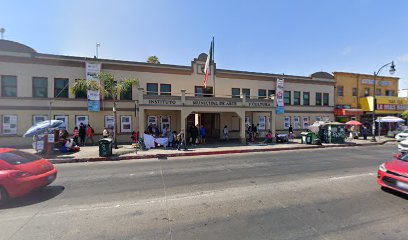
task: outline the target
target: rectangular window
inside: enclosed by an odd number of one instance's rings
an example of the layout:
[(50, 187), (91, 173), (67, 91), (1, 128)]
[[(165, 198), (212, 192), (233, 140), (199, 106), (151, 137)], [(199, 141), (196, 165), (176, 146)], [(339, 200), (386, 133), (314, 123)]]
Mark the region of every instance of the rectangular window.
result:
[(394, 90), (386, 90), (385, 93), (386, 96), (394, 96)]
[(132, 117), (130, 116), (121, 116), (121, 131), (122, 133), (126, 132), (127, 133), (132, 132)]
[(213, 95), (213, 87), (209, 87), (205, 88), (202, 86), (195, 86), (195, 96), (198, 97), (212, 97)]
[(284, 116), (284, 129), (289, 129), (289, 128), (291, 124), (291, 117), (290, 116), (286, 116), (285, 118)]
[(258, 98), (261, 99), (265, 99), (267, 95), (266, 94), (266, 90), (264, 89), (258, 89)]
[(268, 97), (271, 97), (273, 95), (274, 97), (275, 93), (275, 90), (268, 90)]
[(300, 129), (300, 116), (294, 116), (294, 123), (293, 128), (296, 129)]
[(123, 100), (131, 100), (133, 99), (132, 94), (132, 87), (127, 88), (125, 91), (124, 90), (121, 94), (120, 99)]
[(2, 115), (2, 134), (7, 135), (16, 135), (17, 133), (17, 115)]
[(291, 105), (291, 92), (289, 91), (284, 91), (284, 105)]
[(337, 89), (337, 95), (342, 97), (343, 96), (343, 92), (344, 88), (343, 86), (338, 86)]
[(170, 96), (171, 94), (171, 84), (160, 84), (160, 95), (165, 95)]
[(48, 116), (46, 115), (33, 115), (32, 124), (35, 125), (40, 122), (42, 122), (48, 120)]
[(357, 97), (357, 88), (352, 88), (352, 96)]
[(62, 124), (57, 127), (61, 130), (69, 130), (68, 121), (68, 115), (55, 115), (54, 118), (55, 120), (59, 120), (63, 122)]
[(303, 125), (302, 123), (302, 129), (308, 129), (309, 125), (309, 117), (303, 117), (302, 119), (303, 121), (302, 120)]
[(250, 93), (250, 89), (244, 88), (242, 90), (242, 94), (247, 98), (249, 99), (251, 94)]
[(303, 105), (310, 105), (310, 93), (308, 92), (303, 92)]
[[(82, 99), (87, 99), (87, 91), (85, 90), (81, 91), (79, 91), (75, 93), (75, 98)], [(77, 82), (79, 79), (76, 79)]]
[(370, 88), (365, 88), (364, 91), (364, 96), (367, 96), (365, 97), (370, 96)]
[(323, 96), (323, 105), (325, 106), (329, 106), (329, 93), (324, 93)]
[(232, 98), (240, 98), (240, 88), (233, 88), (231, 89), (232, 93)]
[(381, 89), (376, 89), (376, 96), (381, 96)]
[(17, 95), (17, 77), (15, 76), (8, 76), (4, 75), (2, 76), (1, 77), (1, 96), (6, 97), (16, 97)]
[(54, 98), (68, 98), (69, 95), (68, 92), (69, 87), (68, 86), (69, 80), (65, 78), (55, 78), (54, 81)]
[(158, 84), (156, 83), (147, 83), (147, 95), (158, 95)]
[(300, 105), (300, 92), (298, 91), (294, 91), (294, 103), (292, 104), (296, 105)]
[(317, 91), (315, 97), (316, 97), (315, 101), (315, 105), (317, 106), (321, 106), (322, 104), (322, 93), (318, 92)]
[(79, 128), (80, 127), (80, 123), (83, 123), (86, 127), (89, 123), (89, 119), (87, 115), (76, 115), (75, 118), (75, 126)]
[(47, 88), (48, 84), (48, 79), (44, 77), (34, 77), (32, 78), (33, 84), (33, 89), (32, 96), (36, 98), (47, 98), (48, 96), (48, 92)]

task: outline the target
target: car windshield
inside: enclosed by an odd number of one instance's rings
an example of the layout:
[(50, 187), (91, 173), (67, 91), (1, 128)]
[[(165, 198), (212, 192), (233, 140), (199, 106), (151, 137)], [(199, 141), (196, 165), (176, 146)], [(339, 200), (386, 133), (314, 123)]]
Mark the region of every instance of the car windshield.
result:
[(408, 133), (408, 128), (407, 130), (405, 130), (401, 133)]
[(6, 161), (8, 163), (13, 165), (17, 165), (31, 162), (42, 159), (41, 158), (41, 157), (28, 153), (16, 150), (10, 152), (0, 153), (0, 160)]
[(405, 161), (407, 161), (408, 163), (408, 154), (403, 154), (405, 155), (400, 156), (400, 160)]

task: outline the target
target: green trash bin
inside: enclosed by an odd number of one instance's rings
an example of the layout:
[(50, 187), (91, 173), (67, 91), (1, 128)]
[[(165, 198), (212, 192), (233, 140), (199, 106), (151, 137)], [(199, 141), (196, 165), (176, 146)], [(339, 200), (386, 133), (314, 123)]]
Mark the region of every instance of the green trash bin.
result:
[(104, 139), (100, 139), (98, 143), (99, 143), (99, 156), (102, 157), (107, 157), (112, 156), (112, 139), (106, 138), (102, 138)]

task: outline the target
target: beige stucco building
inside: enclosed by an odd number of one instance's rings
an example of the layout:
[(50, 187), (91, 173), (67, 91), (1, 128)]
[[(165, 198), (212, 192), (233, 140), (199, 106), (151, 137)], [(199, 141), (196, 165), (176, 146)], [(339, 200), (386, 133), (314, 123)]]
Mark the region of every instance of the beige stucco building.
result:
[[(324, 72), (319, 72), (307, 77), (217, 69), (215, 64), (211, 64), (211, 73), (207, 89), (203, 88), (203, 69), (207, 54), (201, 54), (191, 62), (191, 66), (183, 66), (79, 57), (64, 56), (38, 53), (30, 47), (12, 41), (0, 40), (0, 146), (29, 145), (32, 139), (22, 138), (26, 130), (36, 122), (49, 119), (60, 119), (65, 122), (64, 126), (71, 134), (74, 127), (82, 122), (91, 124), (99, 136), (105, 127), (112, 123), (112, 100), (100, 100), (99, 112), (89, 111), (86, 93), (75, 95), (67, 89), (77, 79), (86, 79), (86, 63), (100, 64), (102, 71), (112, 73), (119, 82), (122, 78), (133, 77), (139, 79), (139, 86), (135, 86), (117, 101), (117, 132), (119, 142), (130, 142), (130, 131), (135, 130), (144, 131), (151, 124), (156, 125), (161, 130), (165, 128), (177, 131), (188, 128), (193, 124), (203, 124), (207, 130), (207, 138), (215, 140), (222, 138), (223, 126), (228, 125), (231, 138), (245, 140), (246, 124), (258, 124), (262, 137), (270, 128), (273, 133), (286, 132), (291, 124), (298, 133), (316, 120), (325, 119), (333, 120), (334, 92), (335, 81), (332, 75)], [(284, 79), (284, 114), (276, 114), (274, 98), (277, 78)]]

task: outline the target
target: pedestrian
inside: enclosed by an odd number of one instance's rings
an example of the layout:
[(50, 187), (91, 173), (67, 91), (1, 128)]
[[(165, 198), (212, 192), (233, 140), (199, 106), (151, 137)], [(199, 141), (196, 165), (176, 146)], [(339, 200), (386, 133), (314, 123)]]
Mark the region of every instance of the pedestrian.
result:
[(79, 132), (78, 127), (75, 127), (73, 133), (73, 140), (75, 144), (75, 145), (79, 145), (78, 139), (79, 137)]
[(85, 145), (85, 141), (86, 131), (85, 125), (81, 122), (80, 124), (79, 131), (80, 145), (83, 146)]
[(87, 126), (86, 134), (87, 140), (90, 140), (91, 142), (91, 146), (95, 145), (94, 144), (94, 130), (90, 125), (89, 123)]
[(201, 143), (204, 144), (206, 143), (206, 130), (204, 126), (202, 124), (200, 128)]
[(173, 147), (173, 145), (174, 141), (175, 141), (173, 132), (169, 131), (168, 138), (168, 147), (174, 148)]
[(199, 130), (197, 126), (199, 125), (197, 125), (193, 127), (193, 145), (197, 145), (199, 142), (199, 138), (198, 140), (199, 136)]
[(294, 136), (292, 124), (291, 126), (290, 124), (288, 132), (290, 133), (288, 135), (290, 140), (293, 140)]
[(177, 140), (178, 144), (177, 145), (177, 149), (180, 150), (183, 146), (186, 151), (187, 148), (185, 138), (184, 129), (181, 129), (180, 133), (177, 136)]
[(228, 135), (229, 133), (227, 125), (226, 124), (223, 130), (224, 140), (227, 141), (228, 141), (229, 137)]
[(255, 142), (256, 138), (256, 135), (257, 129), (254, 124), (252, 124), (251, 131), (252, 135), (251, 133), (252, 137), (251, 135), (252, 138), (251, 139), (252, 142)]
[(109, 137), (109, 133), (107, 128), (104, 128), (103, 132), (102, 133), (103, 138), (108, 138)]
[(362, 127), (362, 133), (364, 140), (367, 140), (367, 128), (364, 124)]

